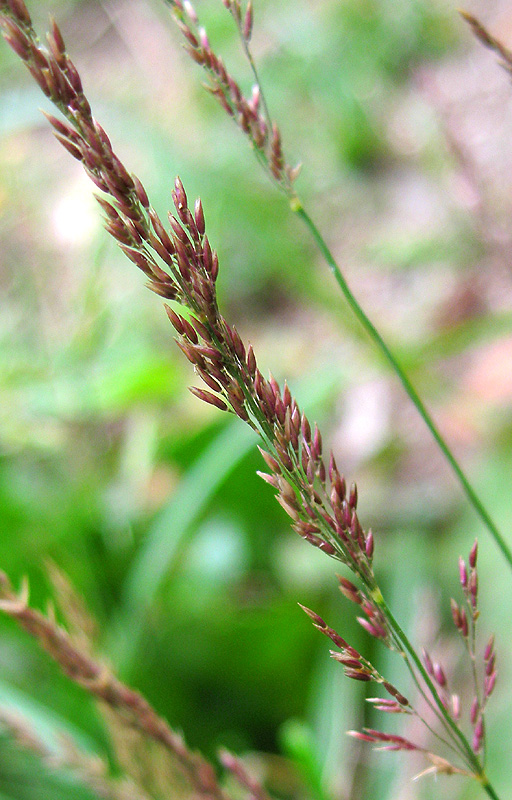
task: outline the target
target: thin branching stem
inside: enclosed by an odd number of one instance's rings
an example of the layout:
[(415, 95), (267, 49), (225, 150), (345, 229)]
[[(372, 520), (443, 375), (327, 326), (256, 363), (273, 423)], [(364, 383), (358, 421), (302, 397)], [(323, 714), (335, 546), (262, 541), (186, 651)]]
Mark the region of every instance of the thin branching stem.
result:
[[(414, 666), (406, 653), (402, 651), (400, 654), (403, 659), (412, 678), (413, 682), (421, 696), (435, 717), (443, 726), (447, 731), (450, 736), (452, 731), (447, 725), (443, 715), (441, 715), (425, 689), (422, 685)], [(453, 751), (459, 754), (459, 751), (453, 741), (449, 741), (432, 727), (426, 719), (417, 714), (418, 718), (434, 737), (440, 741)]]
[(484, 775), (481, 781), (482, 788), (485, 790), (489, 797), (493, 800), (500, 800), (500, 799), (493, 787)]
[(388, 607), (383, 598), (375, 598), (376, 602), (382, 609), (387, 619), (400, 639), (405, 649), (411, 658), (422, 677), (451, 732), (453, 738), (457, 743), (459, 752), (472, 770), (475, 777), (492, 798), (499, 799), (487, 777), (478, 758), (471, 748), (466, 738), (444, 706), (432, 681), (413, 646)]

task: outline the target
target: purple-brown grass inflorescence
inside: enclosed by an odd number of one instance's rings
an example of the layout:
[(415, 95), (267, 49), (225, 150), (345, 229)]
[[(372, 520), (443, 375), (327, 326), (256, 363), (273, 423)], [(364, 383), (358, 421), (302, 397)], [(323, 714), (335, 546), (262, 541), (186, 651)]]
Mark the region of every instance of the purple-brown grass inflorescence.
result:
[[(477, 569), (478, 545), (476, 539), (468, 556), (467, 565), (462, 556), (459, 560), (460, 582), (466, 606), (459, 605), (453, 598), (451, 602), (452, 617), (455, 626), (461, 637), (466, 648), (471, 662), (474, 693), (470, 711), (470, 720), (473, 727), (472, 746), (476, 753), (485, 750), (485, 733), (484, 714), (487, 703), (495, 687), (497, 678), (496, 661), (496, 654), (494, 648), (494, 635), (490, 637), (485, 647), (482, 660), (478, 659), (476, 649), (476, 627), (480, 612), (478, 606), (478, 574)], [(478, 668), (479, 660), (481, 665), (480, 674)]]
[[(229, 325), (218, 309), (215, 286), (220, 264), (207, 236), (204, 213), (200, 200), (191, 208), (183, 185), (177, 177), (172, 194), (174, 209), (165, 224), (152, 207), (141, 181), (127, 170), (114, 152), (107, 134), (93, 116), (78, 73), (68, 55), (58, 26), (53, 22), (45, 46), (40, 43), (23, 0), (0, 0), (0, 21), (5, 40), (21, 58), (45, 94), (64, 116), (64, 120), (48, 116), (58, 140), (81, 165), (102, 194), (97, 198), (106, 216), (106, 228), (128, 257), (146, 274), (151, 290), (182, 307), (184, 312), (166, 305), (167, 314), (177, 334), (177, 344), (207, 388), (192, 387), (192, 392), (204, 402), (237, 415), (259, 433), (263, 443), (262, 454), (269, 471), (261, 476), (276, 490), (279, 503), (293, 520), (293, 528), (304, 539), (347, 566), (363, 585), (360, 589), (346, 578), (340, 578), (340, 591), (364, 612), (359, 621), (369, 634), (400, 654), (418, 686), (423, 680), (422, 693), (457, 753), (484, 787), (489, 785), (477, 754), (483, 747), (484, 733), (483, 706), (495, 683), (494, 645), (486, 647), (486, 682), (483, 699), (478, 692), (472, 707), (473, 747), (460, 731), (458, 703), (445, 698), (446, 677), (440, 664), (424, 665), (386, 605), (373, 573), (374, 538), (371, 531), (365, 532), (357, 516), (357, 487), (348, 488), (331, 452), (328, 462), (324, 461), (321, 432), (300, 409), (285, 382), (282, 389), (271, 374), (267, 380), (260, 371), (252, 347), (245, 345), (235, 328)], [(247, 102), (219, 59), (214, 57), (205, 34), (193, 32), (198, 18), (190, 3), (177, 0), (171, 4), (177, 9), (190, 48), (213, 75), (215, 89), (247, 133), (284, 189), (292, 180), (283, 158), (279, 131), (260, 114), (257, 94)], [(381, 685), (394, 699), (375, 699), (375, 707), (382, 711), (416, 713), (406, 698), (318, 616), (307, 610), (318, 629), (328, 635), (340, 651), (332, 653), (349, 678)], [(473, 629), (477, 616), (476, 545), (469, 556), (469, 570), (461, 563), (461, 580)], [(394, 749), (419, 749), (405, 739), (371, 730), (360, 736), (373, 737)], [(227, 6), (243, 27), (243, 36), (249, 36), (253, 13), (243, 15), (238, 0), (226, 0)], [(463, 628), (463, 612), (452, 612)], [(436, 756), (440, 765), (449, 763)]]
[(327, 469), (322, 456), (322, 437), (316, 425), (312, 427), (285, 384), (282, 390), (274, 378), (265, 379), (259, 369), (251, 346), (246, 347), (235, 328), (229, 325), (218, 310), (215, 285), (218, 272), (218, 259), (206, 235), (204, 213), (199, 199), (190, 210), (185, 189), (178, 177), (172, 194), (175, 208), (165, 225), (150, 204), (146, 191), (138, 178), (130, 174), (114, 152), (107, 134), (93, 116), (77, 70), (68, 55), (58, 26), (53, 21), (46, 48), (39, 42), (23, 0), (0, 0), (0, 18), (5, 39), (21, 58), (44, 92), (63, 114), (66, 121), (48, 116), (58, 140), (82, 165), (93, 182), (102, 192), (97, 199), (106, 215), (106, 229), (116, 240), (123, 251), (147, 276), (149, 287), (158, 294), (185, 307), (193, 315), (188, 319), (167, 305), (168, 316), (176, 331), (178, 345), (206, 385), (206, 389), (193, 388), (193, 393), (205, 402), (236, 414), (259, 432), (265, 443), (265, 459), (270, 472), (265, 479), (277, 489), (278, 500), (293, 520), (295, 530), (308, 541), (349, 566), (371, 590), (375, 587), (372, 564), (374, 546), (372, 534), (364, 532), (357, 515), (357, 492), (354, 486), (349, 491), (332, 455)]
[[(200, 64), (206, 71), (209, 81), (206, 88), (218, 101), (224, 110), (234, 121), (251, 143), (261, 164), (282, 189), (289, 195), (293, 194), (292, 186), (300, 171), (300, 167), (293, 167), (287, 163), (283, 154), (281, 133), (278, 126), (271, 118), (258, 82), (254, 85), (250, 97), (245, 96), (236, 80), (228, 71), (221, 57), (217, 56), (212, 47), (204, 27), (200, 25), (197, 13), (189, 0), (165, 0), (171, 7), (180, 29), (185, 39), (185, 49), (196, 63)], [(235, 21), (244, 47), (254, 72), (255, 68), (248, 48), (253, 26), (253, 6), (250, 0), (243, 11), (239, 0), (222, 0)]]

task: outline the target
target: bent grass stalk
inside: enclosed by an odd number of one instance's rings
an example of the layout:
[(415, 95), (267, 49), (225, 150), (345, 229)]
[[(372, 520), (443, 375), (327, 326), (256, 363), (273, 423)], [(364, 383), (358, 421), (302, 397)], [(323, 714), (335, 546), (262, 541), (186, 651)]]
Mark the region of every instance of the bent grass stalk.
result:
[(100, 662), (90, 654), (84, 645), (83, 636), (80, 644), (62, 627), (57, 624), (51, 615), (45, 616), (28, 605), (28, 583), (24, 582), (19, 594), (15, 593), (6, 575), (0, 572), (0, 610), (17, 621), (19, 625), (34, 637), (56, 662), (70, 679), (112, 710), (121, 725), (136, 729), (149, 739), (161, 746), (167, 755), (171, 757), (184, 777), (193, 789), (195, 796), (204, 800), (230, 800), (229, 796), (219, 783), (214, 768), (200, 755), (187, 747), (181, 735), (172, 730), (166, 720), (159, 716), (143, 696), (119, 680), (106, 665)]
[[(255, 81), (252, 99), (246, 101), (236, 81), (227, 71), (222, 61), (212, 50), (205, 29), (199, 26), (199, 19), (189, 0), (164, 0), (171, 7), (186, 40), (185, 48), (196, 62), (206, 70), (211, 82), (209, 89), (251, 142), (257, 159), (271, 179), (287, 196), (291, 208), (307, 227), (352, 311), (400, 381), (403, 388), (420, 415), (461, 486), (467, 499), (489, 532), (512, 570), (512, 550), (489, 513), (440, 431), (411, 381), (395, 356), (352, 292), (340, 267), (320, 231), (305, 207), (294, 186), (300, 168), (287, 165), (283, 157), (279, 128), (272, 119), (250, 47), (253, 24), (253, 6), (250, 0), (243, 15), (239, 0), (222, 0), (233, 17)], [(487, 32), (470, 14), (462, 13), (482, 41), (501, 55), (509, 72), (512, 64), (512, 54)], [(258, 110), (261, 103), (263, 114)]]
[[(193, 312), (189, 321), (166, 304), (166, 311), (177, 334), (177, 344), (209, 389), (191, 388), (200, 400), (237, 415), (259, 434), (266, 448), (261, 451), (270, 473), (260, 474), (277, 492), (277, 500), (292, 519), (294, 530), (305, 540), (348, 567), (363, 585), (361, 590), (345, 579), (339, 579), (343, 593), (360, 607), (364, 616), (357, 618), (366, 631), (404, 659), (417, 684), (420, 676), (450, 745), (490, 797), (497, 798), (477, 754), (482, 747), (484, 731), (481, 709), (475, 719), (479, 734), (472, 747), (450, 714), (435, 683), (442, 687), (439, 669), (433, 671), (434, 682), (385, 602), (373, 570), (374, 538), (372, 530), (364, 531), (357, 515), (357, 490), (354, 484), (348, 491), (331, 452), (327, 468), (322, 455), (322, 436), (316, 424), (313, 429), (285, 383), (283, 391), (271, 375), (267, 381), (258, 368), (252, 346), (246, 347), (237, 332), (218, 311), (215, 285), (219, 268), (218, 259), (208, 240), (201, 200), (190, 210), (185, 190), (178, 177), (172, 195), (176, 212), (169, 215), (169, 228), (162, 223), (139, 179), (129, 172), (114, 152), (106, 132), (93, 117), (78, 71), (68, 55), (59, 28), (53, 20), (47, 37), (49, 48), (41, 46), (23, 0), (0, 0), (0, 19), (4, 38), (25, 64), (44, 93), (62, 113), (66, 121), (47, 115), (57, 139), (81, 165), (102, 194), (96, 197), (105, 214), (106, 228), (130, 260), (143, 271), (153, 292)], [(393, 709), (406, 712), (410, 702), (365, 659), (317, 615), (307, 609), (317, 628), (330, 637), (340, 651), (335, 654), (350, 679), (376, 682), (389, 692)], [(257, 110), (257, 97), (251, 107), (235, 93), (242, 117), (245, 112), (251, 137), (268, 151), (268, 165), (275, 178), (290, 186), (295, 175), (284, 161), (277, 128), (269, 132)], [(389, 748), (425, 751), (436, 772), (454, 774), (462, 769), (402, 738), (374, 731), (358, 735), (371, 741), (389, 742)], [(15, 604), (6, 585), (4, 610), (14, 612), (19, 606), (18, 620), (30, 630), (36, 624), (23, 597)], [(221, 61), (210, 59), (213, 74), (226, 75)], [(39, 616), (36, 622), (52, 636)], [(144, 705), (144, 718), (152, 716)], [(98, 682), (94, 672), (93, 685), (104, 686)]]
[[(19, 593), (15, 593), (7, 576), (0, 571), (0, 611), (11, 617), (38, 642), (60, 667), (66, 676), (98, 702), (109, 727), (118, 731), (139, 732), (146, 743), (150, 740), (158, 745), (169, 762), (171, 783), (164, 796), (180, 796), (174, 782), (176, 772), (188, 784), (197, 800), (232, 800), (239, 796), (237, 792), (229, 793), (219, 780), (211, 763), (188, 747), (182, 735), (173, 730), (142, 695), (118, 679), (107, 665), (92, 655), (91, 628), (95, 626), (83, 608), (82, 602), (68, 584), (66, 578), (51, 564), (50, 574), (59, 607), (67, 620), (68, 630), (56, 623), (52, 605), (47, 616), (30, 606), (28, 584), (25, 579)], [(102, 757), (84, 752), (67, 734), (60, 742), (61, 751), (58, 755), (46, 745), (23, 717), (0, 708), (0, 727), (5, 728), (20, 747), (37, 755), (51, 770), (69, 770), (79, 781), (93, 790), (97, 796), (109, 800), (150, 800), (156, 796), (142, 786), (136, 770), (134, 776), (119, 763), (118, 767), (128, 773), (121, 777), (112, 775), (108, 763)], [(249, 791), (253, 800), (272, 800), (261, 785), (249, 774), (240, 760), (226, 750), (220, 750), (219, 761), (241, 787)], [(136, 745), (132, 754), (126, 740), (120, 749), (113, 740), (114, 754), (120, 756), (120, 762), (130, 757), (140, 761), (141, 757)], [(162, 773), (162, 765), (159, 753), (154, 763), (150, 751), (147, 757), (149, 772)]]

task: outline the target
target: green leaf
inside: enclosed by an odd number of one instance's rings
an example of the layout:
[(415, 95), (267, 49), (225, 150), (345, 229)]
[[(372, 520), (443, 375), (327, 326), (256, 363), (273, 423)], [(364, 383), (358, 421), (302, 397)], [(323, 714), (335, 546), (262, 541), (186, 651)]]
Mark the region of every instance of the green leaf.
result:
[[(124, 587), (123, 600), (119, 616), (114, 627), (113, 647), (119, 664), (126, 666), (133, 656), (146, 612), (152, 603), (164, 576), (171, 570), (173, 562), (187, 538), (191, 528), (204, 511), (217, 489), (236, 467), (242, 458), (256, 444), (253, 430), (240, 426), (238, 419), (229, 422), (201, 455), (184, 478), (177, 493), (169, 505), (158, 515), (132, 565)], [(126, 637), (126, 630), (130, 630), (130, 636)]]

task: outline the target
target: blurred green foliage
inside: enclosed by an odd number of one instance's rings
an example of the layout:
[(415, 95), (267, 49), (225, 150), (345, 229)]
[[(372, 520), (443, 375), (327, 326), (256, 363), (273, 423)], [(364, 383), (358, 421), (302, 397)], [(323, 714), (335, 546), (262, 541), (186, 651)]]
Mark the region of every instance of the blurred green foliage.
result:
[[(46, 106), (9, 48), (0, 47), (0, 437), (0, 566), (15, 580), (28, 573), (35, 603), (44, 604), (49, 592), (44, 560), (51, 558), (69, 575), (100, 624), (100, 646), (126, 680), (139, 688), (192, 745), (213, 758), (219, 745), (265, 754), (268, 784), (280, 797), (349, 798), (471, 798), (476, 791), (462, 781), (408, 783), (418, 764), (356, 748), (343, 731), (378, 721), (364, 708), (361, 685), (348, 685), (328, 656), (328, 646), (296, 605), (311, 606), (383, 669), (397, 667), (357, 629), (347, 603), (337, 595), (332, 562), (294, 537), (269, 487), (254, 475), (262, 466), (250, 431), (201, 404), (185, 390), (194, 378), (181, 357), (158, 299), (145, 291), (142, 280), (102, 232), (98, 213), (80, 169), (58, 148), (37, 108)], [(98, 116), (124, 160), (143, 180), (157, 210), (166, 212), (174, 174), (179, 173), (190, 196), (202, 194), (210, 238), (220, 253), (220, 307), (257, 351), (260, 366), (289, 381), (360, 489), (362, 520), (376, 530), (379, 571), (404, 625), (459, 663), (448, 640), (450, 595), (457, 590), (456, 559), (479, 535), (482, 546), (482, 629), (509, 625), (510, 583), (496, 552), (468, 510), (433, 444), (346, 309), (305, 231), (269, 184), (231, 123), (200, 88), (201, 72), (187, 60), (163, 2), (37, 1), (30, 4), (40, 31), (49, 10), (58, 18)], [(451, 6), (425, 0), (323, 0), (257, 0), (254, 48), (271, 107), (282, 126), (285, 148), (304, 162), (300, 190), (345, 267), (356, 294), (387, 334), (505, 529), (512, 516), (509, 491), (512, 444), (511, 388), (505, 380), (489, 393), (489, 359), (497, 359), (496, 374), (510, 362), (511, 315), (502, 299), (511, 285), (499, 257), (500, 238), (488, 238), (480, 225), (496, 208), (491, 186), (476, 207), (459, 199), (456, 181), (469, 170), (454, 151), (440, 107), (421, 88), (421, 77), (435, 76), (455, 60), (464, 82), (463, 31)], [(66, 729), (93, 751), (106, 751), (105, 731), (90, 704), (18, 629), (1, 619), (0, 702), (23, 711), (45, 740)], [(81, 798), (78, 787), (40, 773), (41, 767), (2, 740), (0, 748), (0, 798)], [(499, 641), (501, 706), (490, 729), (493, 775), (498, 785), (509, 778), (510, 733), (506, 657), (511, 645), (505, 629)], [(217, 0), (196, 2), (216, 47), (251, 86), (228, 15)]]

